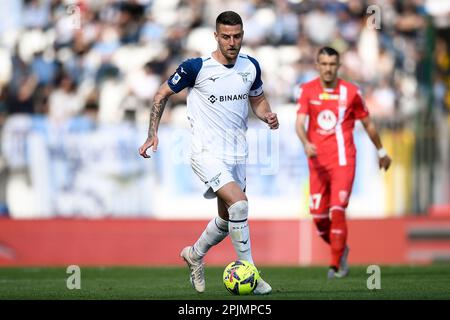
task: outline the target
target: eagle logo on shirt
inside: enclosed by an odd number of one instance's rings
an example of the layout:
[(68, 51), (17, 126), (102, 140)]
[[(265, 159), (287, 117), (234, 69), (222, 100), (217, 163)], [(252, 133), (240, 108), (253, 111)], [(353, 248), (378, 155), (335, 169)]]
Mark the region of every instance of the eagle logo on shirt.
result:
[(209, 182), (210, 186), (214, 186), (215, 187), (219, 186), (220, 182), (219, 176), (220, 178), (221, 173), (220, 173), (218, 174), (212, 178)]
[(248, 82), (251, 82), (251, 80), (247, 79), (250, 77), (248, 77), (250, 74), (250, 72), (239, 72), (237, 73), (241, 76), (244, 83), (244, 84)]

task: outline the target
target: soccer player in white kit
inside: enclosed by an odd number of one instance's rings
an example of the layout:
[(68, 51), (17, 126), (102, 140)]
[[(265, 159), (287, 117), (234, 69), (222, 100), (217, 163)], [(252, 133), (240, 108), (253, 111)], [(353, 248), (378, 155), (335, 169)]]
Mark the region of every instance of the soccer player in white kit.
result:
[[(215, 38), (218, 44), (217, 49), (208, 56), (185, 60), (176, 71), (159, 89), (155, 96), (151, 110), (148, 138), (138, 151), (142, 157), (148, 158), (146, 151), (150, 146), (155, 153), (158, 143), (157, 130), (167, 99), (172, 95), (188, 87), (187, 106), (187, 114), (191, 127), (191, 165), (194, 171), (207, 187), (204, 197), (209, 198), (217, 197), (218, 215), (210, 221), (197, 241), (191, 246), (185, 247), (180, 254), (189, 267), (191, 284), (197, 292), (205, 292), (205, 282), (203, 258), (211, 247), (219, 243), (229, 234), (238, 258), (253, 263), (248, 222), (248, 202), (245, 192), (246, 183), (245, 172), (245, 165), (248, 154), (248, 149), (245, 134), (247, 127), (249, 103), (256, 116), (267, 124), (271, 130), (279, 127), (277, 115), (273, 113), (263, 91), (259, 64), (255, 59), (240, 52), (244, 33), (242, 19), (237, 13), (230, 11), (220, 13), (216, 20)], [(261, 278), (255, 287), (254, 294), (269, 294), (273, 288)]]

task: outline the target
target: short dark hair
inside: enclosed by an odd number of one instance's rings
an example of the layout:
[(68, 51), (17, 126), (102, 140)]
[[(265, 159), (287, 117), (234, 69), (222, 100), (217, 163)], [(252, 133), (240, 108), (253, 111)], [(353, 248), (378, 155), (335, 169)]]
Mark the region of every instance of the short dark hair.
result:
[(340, 59), (340, 55), (339, 55), (338, 51), (331, 47), (326, 46), (321, 48), (320, 48), (317, 55), (317, 61), (319, 60), (319, 56), (323, 54), (325, 55), (332, 56), (337, 56), (338, 60)]
[(235, 25), (239, 25), (243, 26), (243, 23), (241, 18), (240, 15), (233, 11), (225, 11), (220, 14), (219, 15), (216, 20), (216, 29), (217, 29), (219, 24), (226, 25), (234, 26)]

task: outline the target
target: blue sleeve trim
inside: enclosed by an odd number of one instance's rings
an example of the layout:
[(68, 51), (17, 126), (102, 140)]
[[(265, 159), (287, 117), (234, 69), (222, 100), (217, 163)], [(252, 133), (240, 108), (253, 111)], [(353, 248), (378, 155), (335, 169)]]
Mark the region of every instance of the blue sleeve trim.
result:
[(199, 72), (202, 67), (203, 62), (202, 58), (194, 58), (186, 60), (180, 64), (175, 72), (167, 81), (168, 84), (172, 91), (176, 93), (181, 91), (187, 87), (194, 87), (196, 79)]
[(256, 76), (252, 86), (250, 90), (255, 90), (260, 88), (261, 86), (262, 88), (263, 83), (261, 79), (261, 70), (258, 61), (252, 57), (248, 56), (247, 56), (249, 60), (253, 63), (256, 69)]

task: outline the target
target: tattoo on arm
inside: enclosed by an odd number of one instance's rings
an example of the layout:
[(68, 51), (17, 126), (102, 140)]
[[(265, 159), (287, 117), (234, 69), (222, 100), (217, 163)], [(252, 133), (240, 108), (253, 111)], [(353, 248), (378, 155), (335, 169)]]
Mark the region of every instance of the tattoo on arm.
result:
[(150, 118), (150, 122), (149, 126), (148, 137), (151, 138), (155, 135), (166, 104), (168, 99), (169, 98), (163, 98), (160, 100), (156, 100), (153, 104), (151, 109)]

